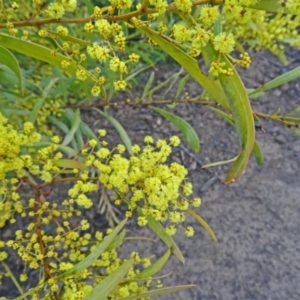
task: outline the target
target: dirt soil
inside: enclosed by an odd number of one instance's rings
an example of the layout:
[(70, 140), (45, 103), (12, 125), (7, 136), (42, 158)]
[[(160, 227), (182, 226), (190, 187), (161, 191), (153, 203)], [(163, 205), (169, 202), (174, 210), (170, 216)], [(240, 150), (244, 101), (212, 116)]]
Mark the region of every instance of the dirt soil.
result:
[[(176, 299), (189, 300), (223, 300), (300, 299), (300, 142), (300, 138), (286, 128), (273, 122), (263, 121), (266, 133), (258, 132), (257, 139), (264, 153), (264, 163), (262, 167), (258, 167), (254, 159), (250, 161), (245, 174), (234, 184), (225, 187), (222, 183), (229, 166), (221, 166), (205, 170), (200, 169), (199, 161), (206, 163), (232, 158), (237, 154), (238, 148), (237, 137), (233, 128), (204, 107), (192, 105), (182, 105), (175, 108), (174, 112), (192, 124), (201, 139), (201, 150), (194, 159), (191, 155), (192, 151), (185, 142), (182, 147), (173, 157), (189, 168), (189, 175), (194, 185), (195, 195), (200, 195), (204, 202), (198, 212), (212, 227), (218, 238), (218, 243), (213, 242), (206, 232), (193, 220), (188, 221), (195, 229), (196, 233), (194, 237), (189, 239), (180, 234), (175, 238), (186, 260), (184, 266), (173, 256), (162, 274), (173, 273), (163, 281), (165, 285), (196, 284), (195, 288), (158, 298), (166, 300)], [(120, 121), (134, 142), (141, 142), (144, 135), (150, 134), (158, 138), (165, 138), (179, 133), (174, 127), (147, 108), (133, 108), (111, 110), (112, 114)], [(288, 50), (289, 65), (285, 67), (273, 56), (268, 52), (252, 53), (253, 63), (250, 69), (241, 73), (247, 88), (255, 88), (283, 73), (300, 65), (300, 51)], [(290, 111), (300, 105), (300, 81), (298, 80), (266, 93), (264, 97), (252, 102), (254, 110), (270, 113), (280, 107), (282, 113)], [(156, 253), (158, 257), (166, 251), (166, 247), (160, 243), (155, 244), (140, 242), (135, 244), (146, 253)], [(199, 95), (199, 85), (191, 82), (186, 87), (191, 96)], [(164, 67), (156, 75), (164, 79), (173, 74)], [(150, 235), (138, 229), (132, 228), (127, 235)], [(105, 123), (113, 132), (113, 126)]]

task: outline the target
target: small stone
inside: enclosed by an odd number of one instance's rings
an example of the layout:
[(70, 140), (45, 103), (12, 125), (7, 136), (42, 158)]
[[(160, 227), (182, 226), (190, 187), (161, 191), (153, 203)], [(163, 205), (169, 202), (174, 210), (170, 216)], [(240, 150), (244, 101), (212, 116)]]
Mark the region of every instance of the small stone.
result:
[(280, 144), (285, 144), (287, 141), (285, 137), (286, 136), (280, 135), (279, 135), (275, 137), (275, 141)]

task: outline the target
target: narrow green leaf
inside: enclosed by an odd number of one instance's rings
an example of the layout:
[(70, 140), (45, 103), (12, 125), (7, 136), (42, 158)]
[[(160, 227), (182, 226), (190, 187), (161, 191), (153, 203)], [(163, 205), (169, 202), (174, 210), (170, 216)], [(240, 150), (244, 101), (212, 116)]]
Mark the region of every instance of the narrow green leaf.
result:
[(82, 164), (75, 160), (67, 159), (60, 159), (58, 160), (52, 160), (52, 163), (56, 166), (61, 168), (72, 169), (77, 169), (82, 170), (86, 169), (86, 166)]
[(76, 144), (77, 144), (79, 149), (82, 149), (84, 147), (84, 143), (82, 135), (82, 131), (80, 129), (80, 125), (79, 127), (79, 131), (78, 129), (75, 133)]
[(91, 4), (91, 0), (84, 0), (84, 3), (87, 8), (89, 15), (92, 15), (94, 10), (93, 9), (94, 7), (92, 3)]
[[(78, 68), (78, 64), (74, 61), (63, 55), (59, 53), (52, 55), (52, 50), (46, 47), (37, 44), (30, 41), (25, 41), (21, 39), (7, 35), (3, 33), (0, 33), (1, 43), (4, 47), (25, 55), (48, 63), (54, 65), (61, 67), (61, 62), (64, 60), (69, 62), (70, 64), (67, 69), (68, 70), (75, 74)], [(93, 74), (87, 71), (87, 78), (85, 83), (92, 84), (96, 81), (96, 79)], [(104, 88), (101, 85), (101, 93), (105, 99), (106, 96)]]
[(225, 63), (225, 69), (231, 68), (233, 71), (233, 76), (227, 76), (222, 73), (219, 77), (220, 81), (228, 99), (241, 147), (240, 153), (228, 173), (223, 183), (228, 184), (234, 182), (244, 171), (251, 155), (253, 151), (255, 140), (255, 131), (253, 115), (249, 99), (243, 83), (234, 67), (226, 57), (216, 52), (210, 42), (202, 51), (206, 63), (209, 64), (213, 61), (216, 61), (218, 57), (220, 57), (219, 61)]
[(74, 114), (73, 112), (74, 119), (72, 120), (73, 122), (71, 126), (70, 130), (65, 137), (63, 143), (62, 141), (62, 145), (66, 146), (67, 145), (73, 140), (74, 136), (74, 135), (79, 128), (79, 127), (81, 123), (80, 112), (78, 108), (75, 112)]
[(255, 91), (255, 89), (246, 89), (247, 93), (249, 98), (254, 99), (260, 98), (261, 97), (265, 95), (265, 93), (264, 92), (260, 92), (254, 93), (253, 94), (251, 93)]
[(255, 140), (255, 132), (254, 121), (251, 107), (250, 102), (242, 81), (239, 76), (234, 67), (225, 56), (221, 56), (221, 61), (226, 63), (226, 68), (232, 68), (233, 72), (233, 76), (220, 75), (219, 77), (222, 85), (228, 98), (232, 113), (235, 123), (236, 130), (238, 135), (241, 147), (240, 153), (237, 159), (233, 164), (226, 177), (223, 184), (228, 184), (234, 182), (238, 177), (242, 175), (248, 163), (250, 157), (253, 151)]
[(296, 128), (290, 128), (290, 130), (298, 136), (300, 136), (300, 130)]
[(290, 122), (296, 123), (300, 123), (300, 118), (285, 116), (281, 118), (284, 120)]
[(129, 300), (146, 299), (153, 299), (150, 297), (153, 297), (165, 295), (172, 293), (181, 291), (187, 289), (192, 288), (197, 286), (195, 285), (183, 285), (181, 286), (177, 286), (169, 287), (153, 290), (143, 293), (136, 295), (120, 298), (117, 299), (120, 300)]
[(190, 76), (189, 74), (186, 74), (179, 82), (175, 97), (175, 99), (179, 99), (178, 98), (186, 84), (186, 83)]
[(218, 115), (220, 116), (226, 121), (233, 126), (235, 126), (233, 118), (224, 112), (216, 108), (211, 106), (207, 106), (207, 107)]
[(158, 45), (161, 48), (167, 53), (183, 67), (184, 67), (191, 76), (199, 83), (200, 83), (212, 98), (220, 104), (224, 109), (228, 111), (230, 110), (226, 96), (223, 91), (222, 87), (218, 81), (214, 81), (204, 75), (200, 69), (197, 61), (193, 58), (187, 54), (178, 47), (163, 38), (163, 36), (152, 30), (146, 26), (140, 26), (136, 28), (141, 31), (146, 35), (155, 41)]
[(165, 110), (152, 106), (150, 106), (151, 108), (152, 109), (161, 115), (176, 126), (181, 132), (187, 141), (195, 152), (199, 152), (200, 148), (200, 144), (199, 139), (195, 131), (192, 126), (183, 119), (173, 114), (172, 114)]
[[(184, 264), (185, 262), (184, 258), (180, 250), (175, 242), (166, 232), (163, 226), (157, 221), (153, 218), (151, 217), (147, 217), (148, 221), (147, 226), (164, 242), (172, 251), (177, 258)], [(139, 208), (138, 207), (137, 211), (139, 215), (143, 215), (141, 209)]]
[(278, 109), (277, 109), (268, 115), (271, 116), (278, 116), (281, 110), (279, 107)]
[[(222, 111), (213, 107), (209, 106), (206, 106), (220, 116), (226, 121), (233, 126), (234, 126), (234, 122), (233, 118)], [(262, 165), (263, 163), (263, 154), (259, 145), (257, 142), (258, 141), (255, 141), (254, 148), (254, 154), (258, 165)], [(227, 163), (235, 160), (236, 158), (236, 157), (233, 159), (221, 162), (215, 163), (216, 165), (219, 163)], [(202, 166), (202, 168), (214, 166), (214, 162), (213, 164), (208, 164), (204, 166)]]
[(83, 300), (106, 300), (109, 295), (118, 285), (128, 272), (133, 265), (134, 262), (132, 258), (126, 261), (116, 270), (100, 282), (88, 295), (83, 298)]
[(126, 77), (126, 81), (128, 81), (137, 77), (137, 75), (141, 73), (150, 68), (152, 67), (150, 66), (146, 66), (142, 68), (141, 67), (139, 68), (135, 71), (130, 72), (130, 74)]
[(222, 25), (223, 16), (222, 12), (223, 6), (220, 5), (219, 8), (219, 13), (220, 11), (219, 17), (215, 23), (214, 22), (213, 28), (213, 32), (215, 36), (221, 33), (222, 33), (223, 30)]
[(141, 99), (144, 100), (148, 92), (151, 87), (155, 77), (154, 72), (151, 72), (151, 73), (145, 86), (143, 91)]
[(165, 97), (170, 90), (174, 88), (173, 87), (178, 80), (178, 79), (180, 75), (184, 69), (182, 68), (176, 73), (171, 75), (173, 76), (169, 77), (173, 79), (172, 80), (168, 86), (167, 84), (167, 87), (162, 96), (163, 97)]
[(55, 78), (51, 80), (42, 92), (42, 95), (39, 97), (35, 103), (33, 108), (29, 117), (29, 121), (34, 124), (37, 117), (40, 109), (43, 105), (44, 101), (47, 97), (54, 84), (56, 83), (59, 78)]
[(275, 78), (261, 86), (250, 92), (248, 95), (252, 98), (260, 94), (261, 93), (271, 89), (277, 87), (294, 80), (300, 77), (300, 67), (298, 67), (281, 75)]
[(187, 211), (195, 220), (199, 222), (199, 224), (203, 226), (203, 227), (208, 233), (215, 242), (217, 242), (217, 240), (216, 236), (214, 232), (204, 219), (201, 217), (196, 213), (190, 209), (187, 210)]
[(148, 96), (152, 101), (153, 93), (165, 87), (166, 85), (167, 87), (172, 80), (173, 78), (174, 73), (173, 75), (169, 77), (165, 80), (164, 81), (157, 85), (148, 92)]
[(261, 149), (261, 148), (257, 142), (256, 141), (254, 148), (254, 155), (257, 163), (260, 167), (263, 163), (263, 153)]
[(253, 116), (248, 96), (242, 81), (239, 76), (234, 67), (226, 57), (215, 51), (210, 41), (202, 52), (206, 63), (210, 65), (212, 61), (219, 61), (225, 63), (225, 69), (231, 68), (233, 71), (233, 76), (228, 76), (221, 74), (219, 78), (228, 100), (238, 135), (241, 147), (240, 153), (228, 173), (223, 183), (225, 184), (229, 184), (233, 182), (242, 175), (248, 163), (250, 157), (253, 151), (255, 140), (255, 130)]
[(97, 144), (96, 146), (96, 148), (98, 151), (101, 147), (100, 146), (99, 138), (97, 136), (91, 129), (87, 124), (82, 121), (81, 121), (80, 125), (80, 129), (82, 133), (88, 137), (90, 139), (94, 139), (99, 142)]
[(19, 64), (17, 60), (13, 54), (8, 50), (5, 48), (1, 46), (0, 47), (0, 63), (2, 63), (4, 64), (12, 70), (17, 77), (19, 81), (20, 85), (20, 90), (22, 94), (23, 92), (23, 83), (21, 71)]
[(4, 109), (6, 108), (0, 110), (7, 116), (8, 115), (18, 115), (29, 116), (31, 112), (26, 110), (22, 110), (11, 108)]
[(93, 43), (74, 37), (70, 35), (64, 36), (63, 36), (54, 31), (48, 30), (47, 30), (52, 36), (57, 37), (65, 41), (72, 42), (70, 43), (75, 43), (83, 46), (86, 47), (92, 44)]
[(235, 157), (234, 158), (222, 161), (220, 161), (212, 163), (206, 164), (201, 167), (201, 169), (203, 169), (216, 166), (225, 164), (233, 162), (237, 159), (237, 156)]
[(132, 144), (130, 139), (127, 133), (123, 127), (116, 119), (104, 112), (96, 108), (93, 108), (108, 120), (108, 121), (112, 122), (111, 123), (115, 128), (119, 134), (123, 142), (126, 147), (129, 154), (132, 155)]
[(115, 249), (121, 245), (123, 243), (126, 231), (124, 230), (126, 229), (122, 230), (121, 232), (113, 241), (107, 248), (106, 250), (109, 251)]
[(171, 252), (169, 249), (165, 254), (149, 267), (148, 268), (144, 270), (135, 277), (134, 276), (133, 280), (138, 279), (148, 279), (154, 275), (161, 270), (168, 260), (171, 254)]
[[(78, 153), (78, 152), (71, 148), (66, 146), (61, 145), (57, 145), (58, 152), (59, 151), (60, 151), (72, 157), (76, 156)], [(50, 142), (39, 142), (29, 147), (37, 148), (41, 148), (46, 147), (54, 144)]]
[(292, 116), (300, 112), (300, 106), (299, 106), (292, 111), (286, 114), (284, 117)]
[(47, 119), (56, 126), (63, 132), (66, 134), (69, 132), (69, 128), (68, 127), (65, 123), (53, 116), (48, 116), (48, 118)]
[(255, 5), (249, 6), (253, 9), (267, 11), (267, 12), (282, 13), (298, 15), (300, 15), (300, 13), (299, 12), (291, 11), (285, 7), (285, 2), (283, 1), (265, 0), (259, 0)]
[(116, 237), (117, 235), (122, 229), (125, 225), (128, 219), (124, 219), (117, 227), (113, 229), (113, 230), (109, 235), (105, 237), (101, 243), (96, 247), (96, 249), (87, 256), (80, 262), (73, 267), (62, 274), (56, 277), (56, 279), (59, 279), (66, 278), (80, 272), (81, 271), (87, 268), (94, 263), (94, 261), (98, 259), (101, 254), (103, 253)]

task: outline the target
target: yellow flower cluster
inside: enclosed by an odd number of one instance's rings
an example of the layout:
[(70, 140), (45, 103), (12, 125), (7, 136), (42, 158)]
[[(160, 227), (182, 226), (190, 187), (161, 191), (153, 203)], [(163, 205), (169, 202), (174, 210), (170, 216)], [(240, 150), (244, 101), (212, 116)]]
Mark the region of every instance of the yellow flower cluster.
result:
[(41, 138), (41, 135), (35, 131), (32, 123), (26, 122), (23, 127), (23, 130), (19, 131), (15, 130), (13, 126), (9, 124), (6, 118), (0, 113), (0, 133), (2, 141), (0, 147), (0, 180), (4, 179), (7, 173), (13, 171), (18, 178), (24, 176), (23, 169), (24, 167), (28, 167), (32, 165), (31, 159), (29, 156), (21, 154), (21, 147), (28, 147), (35, 143), (39, 142)]
[(233, 70), (230, 68), (226, 69), (225, 67), (225, 63), (223, 62), (212, 62), (209, 71), (209, 73), (214, 76), (220, 76), (218, 75), (223, 74), (229, 76), (233, 75)]
[(67, 12), (72, 12), (76, 9), (77, 5), (77, 0), (61, 0), (61, 1), (50, 3), (46, 10), (44, 12), (45, 16), (49, 16), (49, 17), (58, 19), (62, 17)]
[[(264, 47), (280, 57), (283, 57), (284, 44), (287, 44), (298, 47), (300, 46), (300, 38), (297, 29), (299, 26), (299, 18), (291, 15), (279, 14), (269, 14), (264, 11), (255, 10), (247, 7), (255, 4), (257, 1), (252, 0), (250, 1), (226, 0), (225, 3), (224, 10), (225, 14), (223, 24), (224, 22), (224, 31), (232, 33), (237, 41), (248, 45), (256, 50), (259, 50)], [(297, 11), (297, 0), (289, 2), (295, 4), (293, 12)], [(288, 2), (286, 2), (286, 7), (288, 7)]]
[[(183, 166), (175, 162), (168, 165), (167, 160), (172, 151), (172, 147), (178, 146), (180, 142), (179, 138), (175, 136), (171, 137), (169, 141), (163, 140), (158, 140), (155, 144), (152, 136), (146, 136), (145, 139), (146, 146), (142, 149), (137, 145), (132, 146), (133, 157), (127, 158), (123, 155), (125, 149), (124, 145), (119, 145), (111, 150), (105, 147), (95, 152), (94, 148), (97, 142), (93, 140), (88, 141), (91, 147), (91, 151), (85, 152), (85, 165), (89, 168), (92, 164), (100, 173), (98, 180), (107, 188), (115, 192), (115, 205), (125, 203), (128, 208), (126, 216), (131, 217), (134, 211), (138, 211), (140, 215), (138, 219), (138, 224), (142, 226), (147, 224), (149, 217), (153, 218), (158, 221), (169, 221), (170, 224), (166, 227), (167, 232), (171, 235), (175, 233), (178, 225), (185, 221), (185, 212), (189, 207), (190, 203), (197, 207), (200, 204), (197, 198), (191, 201), (186, 198), (192, 194), (192, 184), (186, 180), (187, 171)], [(80, 174), (82, 179), (75, 184), (69, 191), (69, 196), (79, 205), (89, 209), (92, 205), (92, 202), (86, 194), (93, 191), (97, 188), (96, 184), (91, 184), (85, 171)], [(191, 236), (192, 230), (188, 230), (187, 235)], [(105, 134), (100, 131), (101, 135)]]

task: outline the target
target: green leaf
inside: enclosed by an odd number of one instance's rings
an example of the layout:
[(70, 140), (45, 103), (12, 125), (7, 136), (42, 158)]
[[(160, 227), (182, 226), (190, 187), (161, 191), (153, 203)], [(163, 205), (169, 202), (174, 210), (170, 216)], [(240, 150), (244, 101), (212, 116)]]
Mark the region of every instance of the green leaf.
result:
[(80, 131), (80, 125), (79, 127), (79, 131), (78, 129), (75, 133), (76, 144), (77, 144), (79, 149), (83, 149), (84, 145), (84, 143), (81, 130)]
[[(75, 74), (78, 68), (78, 65), (76, 61), (71, 60), (67, 57), (59, 53), (52, 55), (52, 50), (46, 47), (37, 44), (30, 41), (25, 41), (21, 39), (15, 37), (9, 36), (3, 33), (0, 33), (1, 44), (5, 47), (12, 50), (25, 55), (48, 63), (54, 65), (61, 67), (61, 62), (64, 60), (68, 61), (70, 64), (67, 69), (68, 70)], [(87, 78), (85, 83), (92, 84), (96, 81), (96, 77), (86, 70), (87, 72)], [(106, 97), (105, 90), (101, 85), (101, 92), (104, 98)]]
[(60, 78), (55, 78), (51, 80), (42, 92), (42, 96), (38, 98), (34, 105), (34, 106), (29, 117), (29, 121), (34, 124), (38, 115), (38, 113), (49, 93), (53, 86), (57, 81)]
[(176, 126), (181, 132), (187, 141), (195, 152), (199, 152), (200, 148), (200, 144), (199, 139), (195, 131), (192, 126), (183, 119), (173, 114), (172, 114), (165, 110), (156, 107), (150, 106), (152, 109), (161, 115)]
[[(61, 145), (57, 145), (58, 152), (59, 151), (60, 151), (72, 157), (76, 156), (79, 153), (73, 149), (69, 147)], [(34, 144), (29, 147), (37, 148), (41, 148), (53, 145), (53, 143), (49, 142), (41, 142)]]
[(195, 220), (199, 222), (199, 224), (203, 226), (204, 228), (215, 242), (217, 242), (217, 240), (216, 236), (214, 232), (204, 219), (201, 217), (196, 213), (190, 209), (187, 209), (187, 211)]
[(151, 73), (145, 86), (143, 91), (141, 99), (144, 100), (148, 92), (151, 87), (152, 84), (154, 80), (155, 75), (154, 74), (156, 73), (152, 72)]
[(294, 80), (300, 77), (300, 67), (298, 67), (281, 75), (275, 78), (261, 86), (253, 90), (248, 94), (250, 96), (249, 97), (253, 98), (260, 94), (261, 93), (271, 89), (277, 87)]
[(223, 30), (222, 25), (223, 16), (222, 11), (223, 8), (220, 4), (219, 9), (219, 11), (220, 13), (218, 18), (216, 22), (214, 23), (213, 28), (213, 32), (215, 36), (221, 33), (222, 33)]
[(107, 298), (111, 292), (115, 290), (115, 289), (128, 272), (133, 265), (134, 261), (132, 258), (124, 262), (121, 266), (108, 276), (99, 283), (88, 295), (83, 298), (83, 300), (103, 300), (107, 299)]
[(134, 276), (133, 280), (140, 279), (148, 279), (154, 275), (161, 270), (168, 260), (171, 254), (171, 252), (169, 249), (165, 254), (149, 267), (148, 268), (144, 270), (135, 277)]
[(71, 126), (70, 130), (65, 137), (63, 143), (62, 141), (62, 145), (66, 146), (67, 145), (74, 139), (74, 136), (77, 130), (78, 130), (81, 123), (80, 113), (79, 109), (76, 109), (75, 113), (74, 113), (69, 110), (65, 110), (71, 113), (74, 117), (73, 122)]
[(47, 119), (56, 126), (63, 132), (66, 134), (69, 132), (69, 129), (67, 125), (63, 122), (55, 117), (50, 115)]
[(23, 89), (23, 83), (22, 76), (19, 64), (17, 60), (13, 54), (8, 50), (5, 48), (1, 46), (0, 47), (0, 62), (4, 64), (12, 70), (19, 80), (21, 93), (22, 93)]
[(91, 42), (88, 42), (84, 40), (71, 36), (72, 35), (63, 36), (54, 31), (48, 30), (46, 31), (52, 35), (52, 36), (57, 37), (65, 41), (72, 42), (70, 43), (75, 43), (83, 46), (86, 47), (92, 44)]
[(170, 90), (173, 89), (174, 84), (176, 83), (179, 77), (184, 69), (182, 67), (177, 73), (171, 74), (173, 75), (169, 77), (172, 79), (172, 80), (168, 86), (167, 87), (162, 96), (163, 97), (165, 97)]
[(298, 106), (298, 107), (294, 109), (294, 110), (290, 112), (283, 116), (285, 117), (292, 116), (300, 112), (300, 106)]
[(291, 11), (285, 7), (285, 2), (283, 1), (265, 0), (259, 0), (255, 5), (249, 6), (253, 9), (261, 10), (269, 12), (292, 14), (296, 15), (300, 15), (300, 13), (299, 12)]
[(201, 167), (201, 169), (203, 169), (216, 166), (229, 163), (232, 162), (234, 162), (237, 158), (237, 156), (235, 157), (234, 158), (222, 161), (220, 161), (212, 163), (206, 164)]
[[(233, 69), (233, 76), (227, 76), (223, 74), (219, 75), (220, 80), (228, 99), (231, 109), (241, 147), (240, 153), (228, 173), (223, 183), (225, 184), (229, 184), (233, 182), (242, 175), (248, 163), (250, 157), (253, 151), (255, 140), (255, 131), (253, 115), (249, 99), (242, 81), (239, 76), (234, 67), (225, 56), (221, 56), (220, 61), (225, 63), (225, 67)], [(211, 51), (214, 51), (211, 44)]]
[(111, 123), (115, 128), (119, 134), (123, 142), (126, 147), (129, 154), (132, 155), (133, 155), (132, 150), (132, 144), (130, 139), (127, 133), (123, 127), (116, 119), (104, 112), (96, 108), (93, 108), (108, 120), (108, 121), (112, 122)]
[(88, 137), (90, 139), (94, 139), (99, 142), (98, 143), (96, 146), (96, 148), (98, 151), (101, 147), (100, 146), (99, 138), (96, 135), (90, 128), (87, 124), (82, 121), (81, 121), (80, 125), (80, 129), (82, 133)]
[(230, 110), (226, 96), (219, 82), (212, 80), (206, 76), (204, 74), (200, 69), (197, 61), (193, 58), (187, 54), (178, 47), (166, 40), (163, 36), (152, 30), (146, 26), (140, 26), (136, 28), (141, 31), (146, 35), (152, 39), (167, 53), (183, 67), (184, 67), (191, 76), (199, 83), (200, 83), (212, 98), (216, 101), (226, 110)]
[[(210, 106), (206, 106), (220, 116), (226, 121), (233, 126), (234, 126), (234, 121), (232, 117), (220, 110)], [(258, 141), (255, 141), (254, 148), (254, 154), (258, 165), (262, 165), (263, 163), (263, 154), (259, 145), (257, 142)], [(208, 164), (204, 166), (202, 166), (202, 168), (214, 166), (224, 163), (228, 163), (235, 160), (236, 158), (235, 156), (235, 158), (228, 160), (210, 164)]]
[(260, 167), (263, 163), (263, 153), (261, 149), (261, 148), (257, 142), (256, 142), (254, 146), (254, 155), (257, 163)]
[(52, 163), (56, 166), (61, 168), (72, 169), (77, 169), (82, 170), (86, 169), (86, 166), (82, 164), (75, 160), (67, 159), (60, 159), (58, 160), (52, 160)]
[(148, 92), (147, 96), (152, 100), (153, 94), (155, 92), (161, 89), (166, 86), (168, 86), (171, 81), (172, 81), (174, 77), (174, 73), (173, 75), (169, 77), (165, 80), (161, 82), (161, 83), (157, 85)]
[(180, 286), (177, 286), (169, 287), (153, 290), (143, 293), (136, 295), (120, 298), (117, 299), (120, 300), (135, 300), (143, 298), (146, 299), (153, 299), (150, 297), (153, 297), (165, 295), (172, 293), (181, 291), (187, 289), (192, 288), (197, 286), (195, 285), (184, 285)]
[(128, 219), (124, 219), (109, 235), (105, 237), (101, 243), (96, 247), (96, 249), (87, 256), (81, 261), (73, 267), (62, 274), (56, 277), (55, 279), (61, 279), (66, 278), (80, 272), (81, 271), (87, 268), (94, 263), (94, 261), (98, 259), (99, 257), (107, 248), (113, 241), (125, 225)]
[(235, 126), (233, 118), (224, 112), (216, 108), (211, 106), (207, 106), (207, 107), (218, 115), (220, 116), (226, 121), (233, 126)]
[(222, 73), (219, 77), (220, 81), (228, 99), (241, 147), (240, 153), (228, 173), (223, 183), (228, 184), (234, 182), (237, 178), (243, 174), (253, 150), (255, 141), (255, 131), (253, 115), (249, 99), (243, 83), (234, 67), (226, 57), (227, 56), (221, 55), (215, 51), (210, 41), (202, 52), (206, 63), (209, 64), (213, 61), (217, 61), (225, 63), (225, 69), (231, 68), (233, 71), (233, 76), (227, 76)]
[(124, 230), (126, 229), (122, 230), (121, 232), (113, 241), (107, 248), (106, 250), (109, 251), (115, 249), (121, 245), (123, 243), (126, 231)]
[[(177, 258), (184, 264), (185, 262), (184, 258), (180, 250), (175, 242), (166, 232), (163, 226), (157, 221), (154, 218), (146, 216), (148, 221), (147, 226), (167, 245), (172, 251)], [(142, 216), (142, 212), (140, 208), (137, 208), (137, 210), (138, 214)]]
[(175, 97), (175, 99), (179, 99), (178, 98), (181, 93), (183, 89), (186, 84), (186, 83), (190, 76), (189, 74), (186, 74), (179, 82)]

